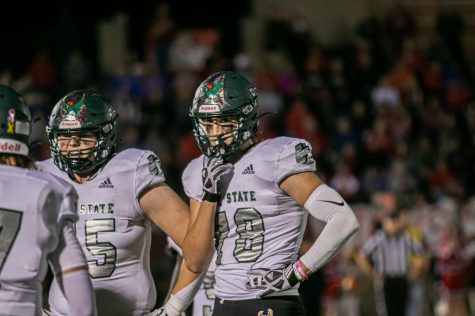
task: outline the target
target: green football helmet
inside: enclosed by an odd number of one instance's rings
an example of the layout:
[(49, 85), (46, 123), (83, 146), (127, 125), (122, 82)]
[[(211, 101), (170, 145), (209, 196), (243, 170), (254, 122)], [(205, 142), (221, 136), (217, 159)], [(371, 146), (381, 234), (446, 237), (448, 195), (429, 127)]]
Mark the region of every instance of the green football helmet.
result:
[[(201, 83), (196, 91), (191, 109), (189, 114), (192, 120), (194, 134), (199, 147), (202, 153), (208, 157), (223, 156), (227, 156), (239, 149), (242, 145), (256, 134), (258, 122), (257, 109), (257, 96), (256, 89), (246, 78), (239, 74), (231, 71), (224, 71), (215, 73), (211, 75)], [(217, 119), (229, 119), (234, 118), (238, 122), (231, 131), (218, 135), (213, 135), (213, 141), (211, 141), (202, 120)], [(231, 138), (231, 142), (227, 144), (225, 140)]]
[[(91, 90), (77, 90), (67, 94), (55, 105), (50, 116), (48, 124), (46, 128), (50, 145), (51, 152), (54, 159), (54, 163), (62, 170), (70, 174), (83, 171), (96, 169), (103, 164), (108, 161), (115, 152), (117, 145), (117, 133), (116, 120), (118, 115), (111, 105), (109, 105), (99, 93)], [(78, 133), (94, 133), (97, 138), (97, 143), (93, 147), (80, 150), (61, 151), (59, 147), (58, 136), (68, 136)]]
[(27, 157), (29, 154), (29, 138), (31, 131), (31, 113), (26, 103), (20, 95), (13, 89), (4, 85), (0, 85), (0, 153), (13, 154)]

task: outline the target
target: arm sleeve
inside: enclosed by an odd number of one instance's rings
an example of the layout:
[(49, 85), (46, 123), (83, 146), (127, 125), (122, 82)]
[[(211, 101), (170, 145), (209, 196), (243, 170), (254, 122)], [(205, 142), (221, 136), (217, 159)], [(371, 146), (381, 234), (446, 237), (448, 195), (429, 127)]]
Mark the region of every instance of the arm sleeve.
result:
[(170, 295), (166, 303), (163, 307), (167, 313), (167, 315), (180, 315), (190, 305), (194, 298), (196, 294), (199, 290), (202, 283), (207, 272), (205, 269), (199, 276), (186, 286), (174, 294), (170, 294)]
[(304, 206), (312, 216), (326, 223), (325, 227), (319, 236), (310, 248), (300, 259), (303, 264), (313, 272), (319, 269), (331, 259), (338, 251), (341, 247), (358, 229), (359, 225), (355, 215), (352, 210), (339, 194), (334, 190), (325, 184), (320, 184), (312, 193), (306, 201)]

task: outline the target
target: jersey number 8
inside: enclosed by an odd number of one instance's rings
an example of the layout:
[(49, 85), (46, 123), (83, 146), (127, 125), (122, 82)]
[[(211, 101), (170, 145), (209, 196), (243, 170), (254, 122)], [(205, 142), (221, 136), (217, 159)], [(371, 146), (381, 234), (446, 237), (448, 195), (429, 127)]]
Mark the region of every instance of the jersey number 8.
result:
[[(236, 232), (239, 236), (235, 243), (233, 254), (237, 261), (241, 263), (246, 262), (254, 262), (262, 255), (263, 249), (265, 227), (262, 215), (255, 208), (238, 208), (234, 215), (234, 219), (236, 226)], [(229, 229), (228, 220), (225, 212), (220, 212), (217, 214), (218, 218), (218, 227), (215, 234), (217, 254), (216, 262), (217, 266), (221, 264), (222, 256), (222, 248), (225, 240), (229, 233)]]

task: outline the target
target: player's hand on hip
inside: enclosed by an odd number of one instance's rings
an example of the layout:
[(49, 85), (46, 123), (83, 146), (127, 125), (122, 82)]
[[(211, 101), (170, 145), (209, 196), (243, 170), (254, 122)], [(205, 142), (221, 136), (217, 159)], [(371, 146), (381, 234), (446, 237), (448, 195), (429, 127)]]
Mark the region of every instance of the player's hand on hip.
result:
[(42, 311), (42, 316), (50, 316), (52, 315), (51, 311), (47, 310), (43, 308)]
[(204, 194), (203, 199), (211, 202), (217, 202), (220, 198), (220, 192), (219, 183), (222, 176), (229, 173), (233, 171), (233, 166), (231, 163), (225, 162), (222, 157), (215, 157), (211, 158), (205, 157), (204, 160), (202, 172), (202, 178), (203, 188)]
[(252, 270), (248, 272), (249, 275), (245, 286), (249, 289), (262, 289), (257, 295), (258, 298), (261, 298), (273, 293), (288, 290), (294, 287), (299, 282), (303, 281), (303, 279), (299, 274), (294, 271), (294, 265), (292, 263), (281, 269), (264, 269)]

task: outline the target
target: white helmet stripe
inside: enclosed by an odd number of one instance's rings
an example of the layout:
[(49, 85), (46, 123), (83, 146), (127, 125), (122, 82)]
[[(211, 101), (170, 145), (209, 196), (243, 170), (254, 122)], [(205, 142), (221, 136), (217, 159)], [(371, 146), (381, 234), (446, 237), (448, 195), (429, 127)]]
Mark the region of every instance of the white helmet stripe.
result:
[(28, 156), (29, 152), (29, 147), (25, 143), (17, 141), (12, 139), (0, 138), (0, 153), (16, 154), (21, 155)]

